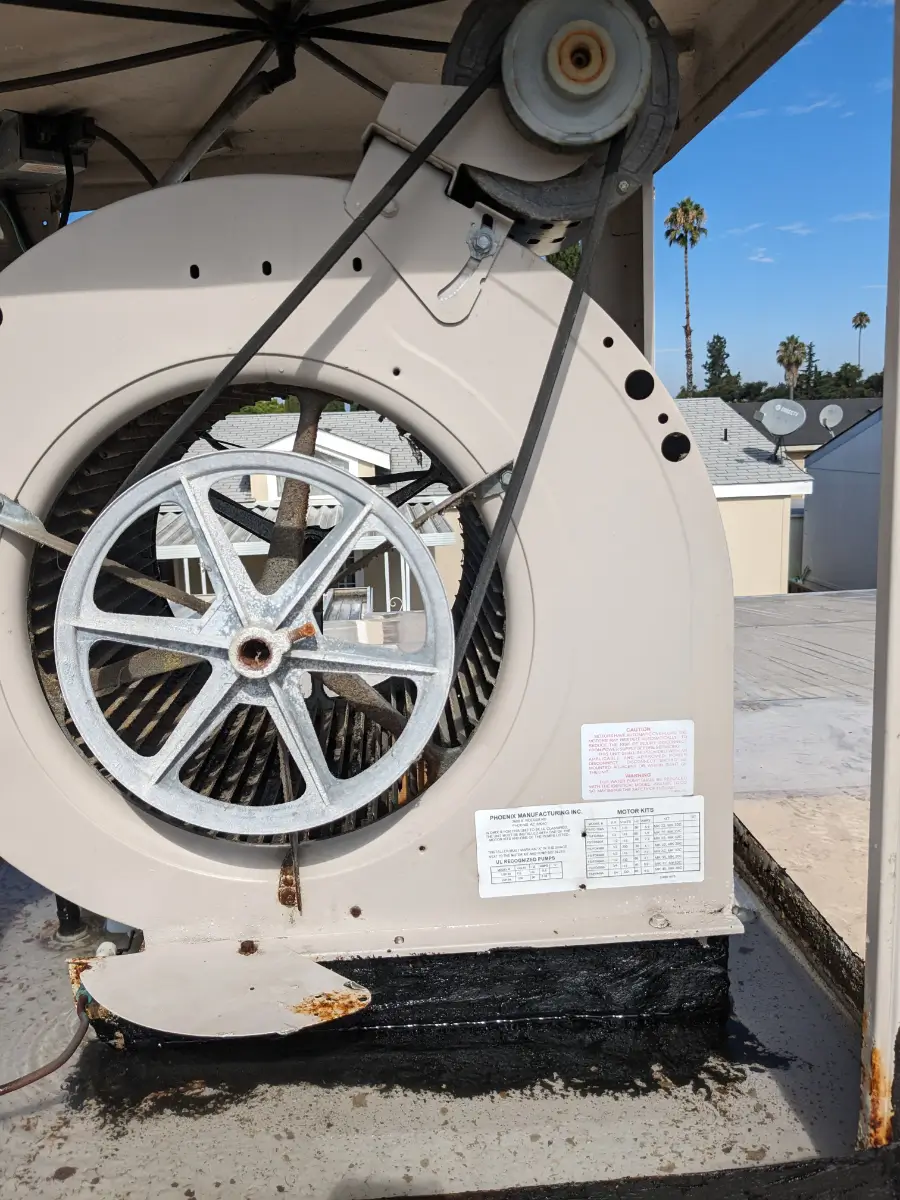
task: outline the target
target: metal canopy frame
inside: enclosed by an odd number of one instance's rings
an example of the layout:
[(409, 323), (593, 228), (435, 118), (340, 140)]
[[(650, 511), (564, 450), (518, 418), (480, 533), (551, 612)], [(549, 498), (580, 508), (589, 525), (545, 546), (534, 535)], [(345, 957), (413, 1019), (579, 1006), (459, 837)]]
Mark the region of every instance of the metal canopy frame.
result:
[[(271, 44), (273, 50), (286, 57), (301, 47), (338, 73), (382, 99), (387, 93), (353, 68), (315, 44), (312, 38), (434, 54), (446, 54), (449, 42), (338, 28), (341, 24), (433, 5), (440, 0), (379, 0), (324, 14), (305, 14), (307, 3), (277, 4), (271, 10), (254, 0), (234, 0), (255, 17), (232, 16), (117, 3), (112, 0), (0, 0), (0, 6), (19, 7), (137, 21), (221, 29), (228, 31), (222, 35), (149, 52), (58, 71), (0, 81), (0, 95), (103, 76), (208, 53), (259, 40)], [(233, 120), (266, 91), (255, 89), (243, 107), (228, 110)], [(234, 88), (249, 85), (246, 71)], [(234, 99), (233, 92), (211, 118), (219, 117), (227, 101)], [(273, 81), (273, 88), (292, 77)]]

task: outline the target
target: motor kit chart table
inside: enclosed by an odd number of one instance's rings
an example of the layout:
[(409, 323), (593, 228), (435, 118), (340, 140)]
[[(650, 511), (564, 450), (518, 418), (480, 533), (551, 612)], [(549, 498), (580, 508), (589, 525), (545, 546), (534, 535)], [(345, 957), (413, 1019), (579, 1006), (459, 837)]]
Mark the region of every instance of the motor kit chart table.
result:
[(579, 889), (614, 888), (700, 882), (703, 878), (704, 845), (703, 830), (704, 799), (701, 795), (634, 801), (605, 801), (563, 806), (550, 806), (480, 811), (475, 814), (480, 896), (487, 898)]

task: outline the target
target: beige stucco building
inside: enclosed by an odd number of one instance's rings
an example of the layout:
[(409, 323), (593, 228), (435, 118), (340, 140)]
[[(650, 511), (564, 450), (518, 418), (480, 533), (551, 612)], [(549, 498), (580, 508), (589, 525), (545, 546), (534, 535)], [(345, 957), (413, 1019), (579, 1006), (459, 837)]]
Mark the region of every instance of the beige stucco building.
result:
[(812, 490), (812, 480), (785, 455), (774, 458), (774, 448), (761, 430), (718, 398), (681, 399), (677, 402), (691, 430), (696, 447), (703, 458), (717, 498), (729, 548), (735, 596), (775, 595), (788, 591), (790, 568), (791, 520), (792, 498), (807, 496)]

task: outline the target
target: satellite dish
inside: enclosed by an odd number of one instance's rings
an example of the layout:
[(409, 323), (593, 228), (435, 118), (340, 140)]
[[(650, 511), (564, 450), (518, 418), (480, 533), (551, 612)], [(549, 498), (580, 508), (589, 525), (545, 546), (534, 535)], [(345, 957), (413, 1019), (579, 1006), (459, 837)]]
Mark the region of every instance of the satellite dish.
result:
[(843, 418), (844, 414), (842, 407), (837, 404), (829, 404), (821, 411), (819, 419), (821, 424), (829, 433), (832, 438), (835, 436), (834, 431)]
[(802, 405), (797, 402), (780, 399), (773, 399), (764, 403), (758, 411), (758, 418), (768, 432), (780, 439), (796, 431), (804, 424), (807, 414)]

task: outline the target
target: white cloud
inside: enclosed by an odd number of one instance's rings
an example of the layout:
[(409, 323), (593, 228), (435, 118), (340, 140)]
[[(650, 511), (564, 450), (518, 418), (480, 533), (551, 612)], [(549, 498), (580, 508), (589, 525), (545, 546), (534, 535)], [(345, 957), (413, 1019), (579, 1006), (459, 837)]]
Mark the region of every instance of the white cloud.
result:
[(657, 355), (662, 354), (684, 353), (684, 346), (680, 347), (656, 347), (655, 352)]
[(847, 223), (875, 221), (881, 219), (880, 215), (869, 211), (860, 211), (853, 213), (838, 214), (830, 219), (834, 222)]
[(855, 116), (855, 112), (851, 110), (845, 112), (841, 114), (843, 120)]
[(815, 232), (802, 221), (797, 221), (787, 225), (777, 227), (779, 231), (784, 232), (792, 233), (799, 236), (807, 236)]
[(820, 110), (841, 108), (845, 102), (835, 95), (830, 95), (826, 97), (811, 101), (807, 104), (803, 105), (796, 104), (787, 106), (784, 111), (788, 115), (792, 116), (805, 115)]
[(772, 263), (775, 261), (773, 257), (768, 256), (765, 248), (759, 248), (752, 253), (749, 257), (749, 261), (761, 263)]
[(766, 116), (770, 113), (770, 109), (766, 108), (756, 108), (758, 109), (744, 110), (733, 115), (737, 118), (740, 119), (753, 119)]
[(885, 76), (875, 81), (873, 85), (873, 90), (877, 93), (886, 93), (891, 91), (892, 87), (892, 78), (889, 76)]
[(726, 231), (726, 236), (742, 236), (764, 227), (764, 223), (760, 222), (756, 222), (743, 227), (733, 228)]
[(886, 290), (887, 285), (883, 283), (878, 283), (874, 284), (863, 285), (863, 290)]

